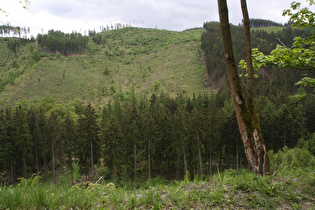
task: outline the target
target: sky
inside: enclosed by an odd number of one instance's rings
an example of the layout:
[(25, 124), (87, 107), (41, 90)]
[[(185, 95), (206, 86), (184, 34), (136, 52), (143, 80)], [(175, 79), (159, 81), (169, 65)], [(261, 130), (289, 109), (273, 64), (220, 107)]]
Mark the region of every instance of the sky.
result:
[[(66, 33), (70, 33), (73, 31), (84, 33), (90, 30), (100, 31), (100, 26), (104, 26), (119, 23), (131, 25), (135, 27), (154, 28), (176, 31), (180, 31), (191, 28), (202, 27), (204, 22), (219, 20), (217, 5), (217, 0), (119, 0), (30, 0), (31, 3), (27, 9), (23, 9), (23, 5), (17, 0), (0, 0), (0, 8), (6, 12), (6, 15), (0, 11), (0, 18), (1, 24), (8, 24), (15, 26), (30, 27), (32, 34), (36, 37), (37, 33), (47, 33), (49, 29), (60, 30)], [(290, 8), (290, 3), (294, 0), (246, 0), (250, 18), (258, 18), (271, 20), (280, 23), (287, 23), (288, 17), (282, 17), (282, 10)], [(240, 4), (240, 0), (228, 0), (229, 14), (230, 22), (236, 25), (242, 22), (242, 16)]]

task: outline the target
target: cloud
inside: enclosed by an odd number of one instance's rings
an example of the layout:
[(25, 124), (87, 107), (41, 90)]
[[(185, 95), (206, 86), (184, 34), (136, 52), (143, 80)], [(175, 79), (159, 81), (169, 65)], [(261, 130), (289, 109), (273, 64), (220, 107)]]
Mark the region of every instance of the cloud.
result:
[[(181, 31), (189, 28), (198, 27), (202, 27), (204, 22), (209, 21), (218, 21), (217, 1), (193, 0), (114, 0), (32, 0), (28, 10), (23, 10), (16, 0), (5, 1), (3, 8), (7, 5), (11, 5), (9, 18), (12, 25), (30, 26), (33, 31), (42, 28), (46, 31), (50, 29), (56, 29), (68, 32), (75, 30), (99, 29), (99, 27), (118, 23), (131, 24), (135, 26)], [(284, 23), (288, 19), (281, 16), (282, 10), (290, 7), (291, 0), (279, 0), (281, 1), (267, 0), (263, 1), (259, 0), (252, 0), (247, 1), (250, 18), (262, 18)], [(236, 24), (240, 23), (242, 19), (240, 1), (228, 0), (229, 14), (231, 23)]]

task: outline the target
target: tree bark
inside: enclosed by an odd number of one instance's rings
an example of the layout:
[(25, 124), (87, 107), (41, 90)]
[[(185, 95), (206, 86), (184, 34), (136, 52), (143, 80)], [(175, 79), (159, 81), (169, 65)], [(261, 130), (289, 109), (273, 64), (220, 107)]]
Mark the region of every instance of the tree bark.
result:
[[(221, 32), (222, 39), (224, 50), (224, 54), (225, 60), (227, 67), (229, 80), (230, 82), (233, 100), (234, 105), (240, 132), (242, 139), (245, 151), (246, 156), (250, 166), (255, 174), (271, 174), (266, 148), (262, 137), (260, 128), (258, 115), (256, 110), (252, 99), (252, 95), (253, 89), (249, 90), (250, 94), (249, 101), (246, 103), (244, 95), (241, 87), (234, 56), (228, 16), (228, 10), (226, 0), (218, 0), (218, 4), (220, 20)], [(248, 37), (249, 21), (245, 28)], [(250, 41), (249, 44), (246, 40), (246, 47), (244, 48), (250, 47)], [(244, 23), (248, 20), (248, 13), (246, 19), (246, 13)], [(247, 5), (242, 1), (242, 8)], [(254, 88), (251, 83), (249, 88)]]

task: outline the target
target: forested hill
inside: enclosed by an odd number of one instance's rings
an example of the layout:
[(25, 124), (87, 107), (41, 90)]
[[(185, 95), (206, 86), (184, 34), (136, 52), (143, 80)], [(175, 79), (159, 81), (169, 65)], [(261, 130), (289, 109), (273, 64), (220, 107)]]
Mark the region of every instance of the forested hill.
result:
[[(260, 113), (261, 126), (264, 134), (264, 138), (269, 148), (279, 149), (283, 146), (290, 144), (292, 146), (297, 143), (298, 135), (302, 136), (309, 132), (311, 133), (315, 131), (313, 124), (315, 121), (315, 100), (312, 88), (305, 88), (295, 85), (302, 77), (302, 75), (306, 75), (310, 72), (291, 69), (281, 69), (274, 66), (267, 66), (258, 70), (257, 75), (259, 76), (255, 80), (255, 95), (258, 109)], [(219, 101), (221, 100), (221, 107), (226, 101), (230, 96), (227, 73), (225, 63), (223, 57), (223, 49), (220, 31), (220, 26), (218, 22), (209, 22), (204, 24), (205, 31), (202, 35), (202, 48), (207, 70), (207, 75), (206, 84), (213, 89), (218, 90)], [(307, 37), (315, 33), (315, 28), (296, 29), (292, 29), (289, 24), (283, 27), (278, 27), (270, 23), (274, 26), (262, 28), (251, 28), (251, 42), (252, 48), (257, 48), (265, 54), (269, 54), (278, 45), (292, 46), (293, 40), (296, 36)], [(245, 58), (244, 45), (244, 31), (242, 26), (237, 26), (231, 25), (231, 31), (235, 58), (237, 65), (240, 60)], [(308, 96), (302, 100), (295, 100), (293, 95), (297, 93)], [(241, 82), (245, 85), (245, 74), (243, 70), (239, 69), (239, 73), (241, 75)], [(290, 122), (296, 125), (294, 126), (289, 126)], [(259, 23), (262, 21), (255, 21)], [(288, 132), (292, 133), (288, 135)]]
[[(220, 32), (220, 27), (218, 22), (209, 22), (204, 24), (205, 31), (202, 36), (202, 48), (205, 58), (208, 76), (207, 84), (215, 89), (219, 89), (225, 83), (227, 76), (224, 60), (222, 59), (223, 55), (223, 49)], [(256, 93), (260, 95), (275, 95), (280, 93), (287, 95), (294, 94), (298, 87), (293, 84), (299, 80), (302, 73), (308, 73), (289, 69), (285, 70), (276, 68), (273, 65), (259, 70), (257, 74), (262, 75), (255, 81)], [(273, 27), (255, 28), (251, 28), (251, 42), (252, 48), (257, 48), (265, 54), (269, 54), (277, 45), (284, 45), (288, 47), (291, 47), (294, 37), (298, 36), (305, 37), (309, 36), (315, 33), (315, 29), (293, 29), (288, 25), (285, 27), (277, 27), (273, 25)], [(244, 49), (244, 31), (242, 26), (235, 26), (231, 25), (231, 30), (236, 63), (245, 58)], [(255, 22), (270, 22), (272, 21), (260, 20)]]

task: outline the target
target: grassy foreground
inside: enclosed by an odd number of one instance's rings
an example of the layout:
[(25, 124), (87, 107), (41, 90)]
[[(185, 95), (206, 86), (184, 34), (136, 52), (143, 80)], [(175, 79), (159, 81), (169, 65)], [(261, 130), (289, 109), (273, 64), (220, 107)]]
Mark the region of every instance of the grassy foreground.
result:
[(315, 209), (315, 171), (311, 169), (292, 168), (290, 170), (284, 169), (275, 176), (268, 176), (264, 177), (258, 176), (247, 170), (228, 170), (200, 180), (188, 181), (187, 177), (181, 181), (168, 181), (158, 178), (153, 179), (152, 186), (148, 186), (148, 183), (143, 183), (141, 187), (135, 190), (124, 187), (116, 187), (111, 183), (81, 185), (75, 185), (70, 188), (61, 184), (56, 186), (39, 183), (36, 176), (31, 179), (26, 180), (22, 179), (20, 184), (16, 186), (0, 187), (0, 209), (69, 209), (177, 209), (211, 209), (215, 208), (234, 209)]

